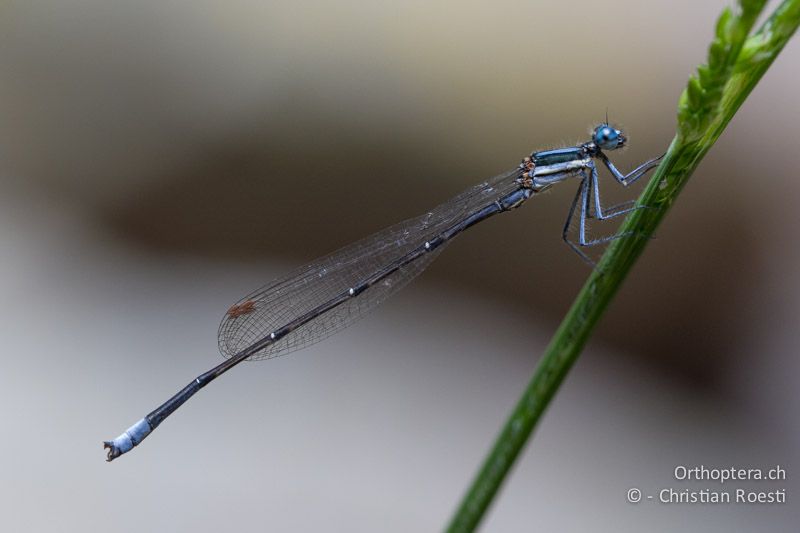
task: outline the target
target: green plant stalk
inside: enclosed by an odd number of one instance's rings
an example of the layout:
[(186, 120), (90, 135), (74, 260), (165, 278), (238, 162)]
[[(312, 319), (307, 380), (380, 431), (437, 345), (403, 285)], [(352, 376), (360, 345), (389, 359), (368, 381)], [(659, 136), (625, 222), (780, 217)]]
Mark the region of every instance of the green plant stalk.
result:
[(632, 212), (621, 225), (620, 232), (630, 232), (630, 237), (613, 241), (588, 279), (555, 334), (527, 387), (497, 438), (494, 445), (448, 526), (447, 532), (469, 532), (477, 527), (540, 418), (587, 341), (592, 331), (661, 221), (702, 159), (716, 141), (741, 105), (796, 30), (800, 22), (800, 0), (785, 0), (754, 35), (747, 37), (766, 2), (762, 0), (741, 0), (738, 15), (727, 8), (719, 18), (715, 38), (709, 49), (708, 63), (698, 68), (698, 75), (692, 77), (679, 102), (678, 131), (656, 172), (637, 202), (650, 207)]

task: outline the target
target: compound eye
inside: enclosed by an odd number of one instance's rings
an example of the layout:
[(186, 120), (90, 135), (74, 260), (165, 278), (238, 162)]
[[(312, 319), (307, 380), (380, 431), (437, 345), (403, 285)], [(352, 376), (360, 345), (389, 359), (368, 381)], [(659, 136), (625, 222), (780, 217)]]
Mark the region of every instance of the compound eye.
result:
[(595, 144), (602, 149), (608, 150), (612, 150), (619, 147), (621, 143), (620, 131), (613, 128), (607, 125), (602, 125), (595, 129), (594, 140)]

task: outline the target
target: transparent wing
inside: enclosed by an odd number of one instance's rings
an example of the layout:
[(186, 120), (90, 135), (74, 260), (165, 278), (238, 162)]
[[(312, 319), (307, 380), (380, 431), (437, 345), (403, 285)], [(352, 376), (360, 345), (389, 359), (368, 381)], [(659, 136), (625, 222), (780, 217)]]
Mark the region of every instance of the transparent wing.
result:
[[(246, 296), (230, 308), (220, 325), (218, 336), (220, 352), (228, 359), (282, 327), (343, 293), (441, 233), (470, 214), (510, 193), (518, 187), (515, 181), (521, 171), (514, 169), (473, 187), (422, 215), (399, 223), (310, 263)], [(399, 269), (358, 295), (314, 318), (251, 356), (249, 361), (277, 357), (316, 343), (352, 324), (409, 282), (427, 267), (445, 246), (441, 246)]]

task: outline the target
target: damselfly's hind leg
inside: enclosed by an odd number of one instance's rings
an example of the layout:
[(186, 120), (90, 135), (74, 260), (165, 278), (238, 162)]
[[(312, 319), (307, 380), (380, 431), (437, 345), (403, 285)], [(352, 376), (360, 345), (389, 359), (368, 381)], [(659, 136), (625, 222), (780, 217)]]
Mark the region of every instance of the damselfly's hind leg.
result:
[[(596, 262), (591, 259), (582, 249), (584, 247), (592, 246), (604, 243), (617, 238), (625, 236), (625, 234), (619, 234), (597, 239), (587, 239), (587, 220), (589, 217), (589, 208), (591, 201), (591, 184), (592, 178), (584, 173), (579, 187), (574, 198), (568, 213), (562, 233), (562, 238), (572, 249), (576, 253), (587, 263), (594, 268), (597, 268)], [(570, 239), (570, 230), (577, 211), (578, 215), (578, 241), (576, 242)]]
[(565, 243), (586, 262), (593, 267), (597, 266), (580, 248), (575, 242), (571, 240), (569, 235), (573, 219), (580, 203), (581, 208), (580, 225), (579, 234), (585, 234), (585, 203), (584, 199), (588, 185), (588, 177), (584, 174), (570, 207), (562, 232), (562, 238)]

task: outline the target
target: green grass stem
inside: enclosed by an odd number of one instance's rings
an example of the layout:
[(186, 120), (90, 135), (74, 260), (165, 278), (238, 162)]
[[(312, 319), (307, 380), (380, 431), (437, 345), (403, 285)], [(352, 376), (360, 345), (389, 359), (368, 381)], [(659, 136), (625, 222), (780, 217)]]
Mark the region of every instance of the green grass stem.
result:
[(512, 412), (448, 526), (448, 532), (467, 532), (475, 530), (548, 405), (620, 286), (689, 178), (747, 97), (796, 30), (800, 22), (800, 0), (784, 0), (760, 28), (751, 35), (753, 26), (767, 0), (740, 0), (736, 10), (726, 8), (719, 17), (713, 42), (709, 48), (707, 63), (699, 67), (679, 99), (677, 132), (664, 158), (637, 203), (651, 207), (632, 212), (621, 225), (620, 232), (631, 232), (631, 237), (612, 241), (561, 323), (538, 365), (533, 377)]

